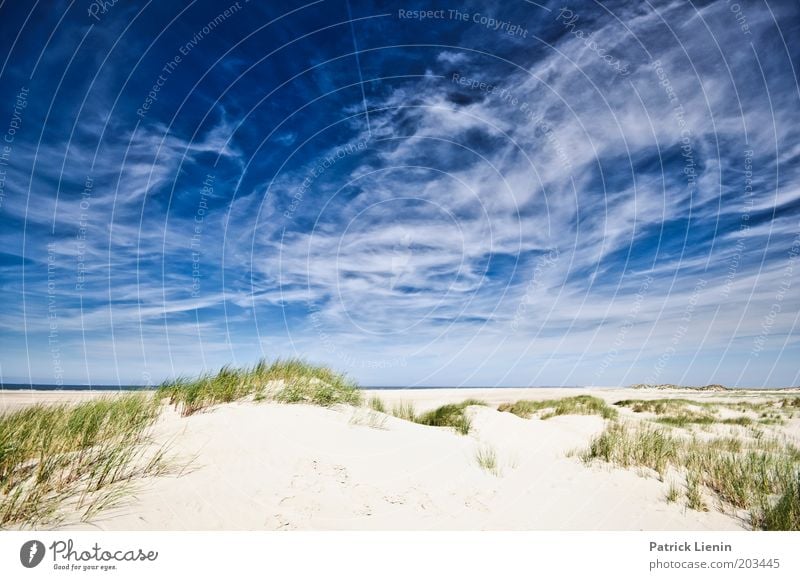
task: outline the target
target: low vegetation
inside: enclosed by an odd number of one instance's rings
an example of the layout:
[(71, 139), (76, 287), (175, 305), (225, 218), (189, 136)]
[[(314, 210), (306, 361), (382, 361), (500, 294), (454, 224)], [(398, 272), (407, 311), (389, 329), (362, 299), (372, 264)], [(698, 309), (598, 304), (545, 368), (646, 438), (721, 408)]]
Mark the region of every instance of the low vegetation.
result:
[(660, 417), (656, 420), (657, 423), (677, 427), (685, 427), (691, 425), (709, 425), (714, 423), (717, 421), (714, 417), (696, 413), (688, 412), (684, 412), (679, 414)]
[(158, 404), (149, 395), (131, 394), (125, 396), (96, 400), (76, 405), (36, 405), (0, 416), (0, 527), (60, 521), (59, 508), (68, 502), (86, 518), (103, 508), (111, 505), (124, 494), (124, 483), (139, 477), (161, 473), (166, 469), (163, 449), (145, 451), (149, 428), (158, 415)]
[(387, 411), (383, 400), (376, 396), (370, 398), (368, 402), (369, 407), (373, 410), (380, 413), (386, 413)]
[(591, 441), (589, 447), (582, 456), (583, 460), (601, 459), (606, 462), (616, 464), (622, 467), (648, 467), (663, 476), (667, 467), (677, 461), (679, 448), (678, 441), (665, 430), (646, 425), (641, 426), (633, 431), (623, 423), (613, 422), (599, 435)]
[(352, 415), (349, 422), (350, 424), (364, 426), (375, 429), (385, 429), (385, 427), (388, 417), (385, 413), (377, 411), (371, 408), (354, 407)]
[(560, 399), (536, 401), (522, 400), (512, 403), (501, 404), (497, 409), (502, 412), (509, 412), (523, 418), (529, 418), (535, 414), (544, 420), (561, 415), (599, 415), (606, 419), (616, 418), (617, 410), (599, 398), (587, 395), (580, 395)]
[(708, 508), (703, 496), (700, 479), (696, 473), (690, 470), (686, 475), (686, 506), (690, 509), (697, 511), (708, 511)]
[(476, 452), (476, 460), (479, 466), (493, 475), (499, 475), (497, 454), (494, 448), (490, 446), (481, 446)]
[(414, 417), (412, 420), (417, 423), (425, 425), (441, 427), (452, 427), (458, 432), (464, 435), (468, 434), (471, 428), (471, 421), (465, 411), (469, 406), (482, 405), (486, 404), (481, 401), (473, 399), (468, 399), (457, 404), (446, 404), (435, 409)]
[(416, 420), (416, 412), (413, 403), (409, 402), (399, 402), (393, 406), (392, 411), (392, 415), (400, 419), (413, 422)]
[[(613, 421), (601, 434), (594, 438), (582, 455), (584, 461), (600, 460), (624, 467), (650, 468), (662, 479), (669, 468), (685, 474), (686, 504), (690, 509), (707, 510), (704, 494), (711, 494), (725, 510), (726, 506), (748, 511), (754, 528), (799, 530), (797, 518), (800, 502), (798, 494), (798, 479), (800, 475), (800, 450), (791, 443), (777, 437), (767, 438), (762, 435), (756, 438), (738, 437), (702, 438), (644, 423), (634, 426)], [(668, 493), (674, 498), (674, 490)]]
[(702, 406), (702, 404), (688, 399), (672, 398), (670, 399), (640, 400), (641, 399), (627, 399), (616, 402), (615, 406), (622, 407), (626, 407), (637, 413), (650, 412), (658, 415), (673, 414), (684, 410), (690, 406)]
[(218, 373), (203, 375), (194, 379), (180, 378), (166, 383), (159, 388), (157, 396), (166, 399), (179, 410), (182, 416), (188, 416), (218, 404), (250, 398), (260, 401), (265, 399), (286, 403), (305, 403), (323, 406), (339, 404), (358, 405), (361, 400), (361, 394), (354, 382), (327, 367), (314, 365), (298, 359), (276, 360), (270, 364), (263, 360), (252, 367), (237, 369), (225, 366)]
[(774, 505), (766, 506), (763, 511), (760, 523), (764, 529), (773, 530), (800, 530), (800, 475), (798, 478), (791, 481), (783, 494)]
[(784, 409), (796, 409), (800, 410), (800, 396), (784, 398), (782, 398), (778, 403), (779, 406)]
[(669, 503), (673, 503), (677, 502), (680, 496), (680, 488), (674, 482), (670, 484), (666, 494), (666, 501)]
[[(629, 399), (618, 401), (615, 406), (628, 408), (637, 413), (651, 413), (657, 416), (655, 422), (665, 425), (685, 428), (694, 425), (726, 424), (730, 425), (747, 426), (757, 423), (768, 425), (781, 425), (794, 416), (794, 411), (800, 403), (800, 397), (769, 400), (755, 403), (746, 401), (732, 402), (697, 401), (679, 398), (649, 400)], [(721, 418), (719, 413), (723, 410), (740, 414), (738, 416)]]

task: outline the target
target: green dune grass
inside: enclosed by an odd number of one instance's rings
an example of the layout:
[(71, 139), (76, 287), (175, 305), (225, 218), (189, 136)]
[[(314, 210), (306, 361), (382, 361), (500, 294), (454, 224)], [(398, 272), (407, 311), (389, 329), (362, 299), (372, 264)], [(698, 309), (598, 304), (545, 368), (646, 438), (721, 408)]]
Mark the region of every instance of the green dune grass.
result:
[(465, 435), (469, 433), (472, 426), (471, 419), (466, 414), (466, 409), (470, 406), (484, 406), (485, 402), (474, 399), (468, 399), (456, 404), (447, 404), (417, 416), (415, 416), (410, 420), (423, 425), (442, 427), (452, 427), (459, 433)]
[(180, 378), (163, 384), (158, 390), (157, 395), (177, 408), (183, 416), (188, 416), (219, 404), (250, 398), (256, 401), (269, 400), (286, 403), (306, 403), (324, 406), (339, 404), (358, 405), (361, 401), (361, 394), (355, 382), (325, 366), (314, 365), (299, 359), (280, 359), (270, 364), (263, 360), (252, 367), (237, 369), (228, 366), (224, 367), (216, 374), (203, 375), (193, 379)]
[(701, 438), (687, 435), (647, 423), (632, 426), (612, 421), (602, 433), (593, 439), (581, 456), (585, 462), (599, 460), (625, 467), (642, 467), (652, 469), (662, 479), (669, 468), (684, 474), (686, 504), (688, 508), (703, 511), (708, 509), (703, 497), (705, 492), (715, 498), (720, 505), (748, 511), (753, 528), (772, 530), (800, 530), (800, 496), (798, 492), (798, 479), (800, 475), (800, 450), (792, 443), (780, 438), (757, 438), (735, 437)]
[(617, 410), (607, 404), (600, 398), (587, 395), (581, 395), (572, 397), (550, 400), (533, 401), (529, 400), (521, 400), (514, 403), (501, 404), (497, 409), (502, 412), (509, 412), (523, 418), (528, 418), (542, 411), (539, 417), (544, 420), (561, 415), (599, 415), (606, 419), (614, 419), (617, 415)]
[(67, 501), (73, 501), (75, 508), (88, 516), (113, 502), (120, 487), (110, 492), (112, 486), (135, 478), (162, 472), (165, 466), (162, 450), (148, 455), (144, 451), (148, 429), (158, 415), (158, 403), (147, 394), (132, 394), (119, 397), (100, 399), (76, 405), (37, 405), (0, 416), (0, 527), (24, 523), (31, 524), (58, 519), (57, 510)]

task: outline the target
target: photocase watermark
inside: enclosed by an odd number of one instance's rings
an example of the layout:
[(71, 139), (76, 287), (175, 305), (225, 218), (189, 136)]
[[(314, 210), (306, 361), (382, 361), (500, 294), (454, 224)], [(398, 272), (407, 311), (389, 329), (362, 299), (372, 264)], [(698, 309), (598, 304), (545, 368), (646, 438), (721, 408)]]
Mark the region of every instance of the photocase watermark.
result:
[[(241, 10), (242, 1), (237, 1), (220, 13), (194, 34), (192, 38), (178, 48), (178, 53), (163, 66), (157, 78), (149, 90), (141, 106), (135, 111), (142, 120), (158, 100), (160, 91), (181, 63), (210, 33), (231, 16)], [(245, 4), (250, 0), (243, 0)]]
[(331, 154), (319, 159), (300, 184), (293, 194), (288, 208), (284, 212), (284, 217), (288, 219), (292, 219), (296, 211), (302, 202), (308, 190), (312, 187), (316, 180), (339, 161), (351, 155), (365, 151), (368, 146), (368, 139), (363, 139), (354, 143), (350, 143), (338, 148)]
[(37, 540), (25, 541), (20, 550), (20, 563), (26, 568), (34, 568), (41, 563), (46, 553), (45, 547), (43, 543)]
[(751, 35), (750, 26), (740, 4), (731, 0), (724, 0), (729, 10), (734, 16), (736, 21), (739, 25), (741, 32), (745, 35)]
[(738, 238), (734, 250), (734, 254), (731, 258), (726, 275), (721, 294), (723, 298), (727, 298), (730, 294), (735, 276), (739, 269), (746, 245), (745, 240), (749, 230), (750, 215), (754, 206), (753, 195), (753, 174), (752, 170), (753, 150), (747, 149), (744, 153), (744, 185), (743, 189), (744, 203), (742, 209), (738, 234)]
[(602, 361), (599, 367), (595, 372), (595, 377), (599, 378), (612, 363), (616, 360), (619, 355), (619, 349), (622, 348), (626, 341), (627, 334), (634, 325), (639, 316), (644, 299), (653, 281), (652, 277), (648, 275), (640, 285), (630, 309), (623, 323), (619, 328), (612, 346), (607, 352)]
[(650, 62), (658, 78), (673, 109), (673, 115), (679, 131), (680, 139), (680, 149), (684, 162), (683, 173), (692, 196), (696, 188), (697, 176), (696, 167), (693, 151), (691, 130), (686, 121), (684, 108), (680, 101), (660, 60)]
[(800, 254), (800, 234), (796, 235), (787, 253), (787, 262), (783, 270), (780, 283), (768, 312), (763, 318), (761, 326), (761, 332), (754, 339), (753, 346), (750, 355), (757, 358), (764, 349), (768, 337), (782, 308), (783, 301), (791, 288), (795, 262)]
[(86, 244), (89, 219), (89, 210), (91, 206), (91, 200), (94, 184), (93, 178), (88, 174), (85, 179), (84, 186), (79, 204), (80, 210), (78, 226), (78, 231), (76, 235), (76, 278), (75, 291), (82, 292), (84, 288), (86, 269)]
[(677, 347), (688, 333), (701, 292), (707, 285), (707, 281), (703, 279), (699, 279), (695, 285), (680, 320), (681, 323), (676, 329), (667, 348), (660, 356), (656, 362), (652, 372), (649, 377), (644, 380), (645, 384), (656, 384), (658, 378), (662, 373), (671, 359), (677, 353)]
[(542, 287), (543, 283), (541, 279), (544, 273), (549, 270), (557, 263), (560, 258), (560, 254), (558, 248), (553, 248), (547, 251), (545, 255), (539, 257), (536, 261), (524, 294), (517, 306), (514, 316), (510, 325), (512, 332), (517, 332), (521, 321), (526, 316), (528, 305), (534, 304), (534, 300), (536, 295)]
[(608, 53), (606, 49), (598, 45), (597, 41), (593, 39), (594, 32), (587, 33), (577, 26), (580, 16), (570, 9), (565, 7), (562, 7), (556, 17), (556, 21), (560, 22), (575, 38), (581, 40), (586, 48), (593, 52), (620, 76), (625, 77), (631, 74), (627, 64), (622, 62), (620, 59)]
[(152, 562), (157, 560), (160, 552), (141, 548), (105, 549), (96, 542), (88, 548), (77, 547), (72, 539), (54, 541), (47, 549), (41, 541), (35, 540), (26, 541), (20, 548), (20, 563), (27, 568), (34, 568), (42, 563), (48, 551), (52, 557), (52, 569), (60, 571), (113, 571), (119, 569), (119, 563)]
[(101, 21), (101, 17), (107, 14), (120, 0), (96, 0), (89, 4), (87, 12), (89, 16), (99, 22)]
[(59, 329), (57, 309), (56, 276), (57, 263), (56, 260), (56, 248), (53, 242), (47, 244), (47, 307), (48, 317), (48, 346), (51, 357), (54, 383), (59, 386), (63, 385), (64, 370), (62, 366), (59, 336)]
[(525, 120), (533, 124), (533, 132), (536, 137), (544, 136), (555, 152), (563, 167), (568, 171), (572, 169), (572, 165), (564, 147), (550, 124), (546, 122), (542, 114), (535, 111), (529, 102), (521, 100), (508, 89), (479, 79), (466, 77), (458, 73), (452, 73), (451, 82), (461, 87), (480, 91), (501, 101), (515, 108), (521, 113)]
[(454, 9), (412, 10), (398, 9), (398, 19), (423, 21), (430, 20), (451, 20), (474, 23), (496, 32), (501, 32), (514, 37), (527, 38), (528, 34), (528, 30), (520, 25), (507, 21), (497, 19), (479, 12), (464, 12)]
[(191, 256), (191, 273), (192, 277), (191, 294), (192, 297), (198, 297), (200, 293), (201, 279), (202, 277), (200, 264), (202, 255), (201, 248), (202, 237), (205, 217), (209, 209), (208, 202), (209, 198), (213, 195), (215, 178), (214, 174), (207, 174), (200, 192), (200, 197), (193, 221), (193, 232), (190, 240)]
[(29, 89), (22, 86), (16, 95), (11, 118), (8, 124), (0, 146), (0, 208), (2, 208), (5, 196), (7, 172), (4, 168), (9, 166), (13, 150), (13, 145), (17, 132), (21, 129), (24, 110), (28, 105)]

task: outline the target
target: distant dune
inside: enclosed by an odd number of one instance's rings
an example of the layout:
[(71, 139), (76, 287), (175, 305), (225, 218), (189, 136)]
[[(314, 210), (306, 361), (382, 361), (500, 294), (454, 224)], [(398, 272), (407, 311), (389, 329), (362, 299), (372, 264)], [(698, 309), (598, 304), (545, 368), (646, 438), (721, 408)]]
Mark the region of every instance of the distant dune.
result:
[(718, 384), (713, 384), (702, 386), (689, 386), (670, 384), (634, 384), (629, 388), (638, 389), (678, 390), (711, 391), (721, 392), (724, 391), (752, 391), (771, 392), (775, 391), (788, 392), (800, 392), (800, 387), (790, 387), (749, 389), (736, 387), (728, 387)]

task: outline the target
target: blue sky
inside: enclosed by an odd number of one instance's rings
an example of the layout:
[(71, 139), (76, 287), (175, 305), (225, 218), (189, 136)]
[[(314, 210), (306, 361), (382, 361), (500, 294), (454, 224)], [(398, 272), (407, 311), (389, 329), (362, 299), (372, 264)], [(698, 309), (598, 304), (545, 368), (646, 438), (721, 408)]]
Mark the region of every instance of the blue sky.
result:
[(77, 2), (0, 3), (0, 140), (0, 372), (3, 382), (138, 384), (259, 359), (297, 355), (341, 369), (367, 385), (615, 385), (641, 382), (757, 386), (799, 384), (800, 356), (797, 327), (800, 303), (800, 86), (798, 82), (800, 9), (795, 1), (454, 3), (340, 1), (292, 2), (93, 3)]

